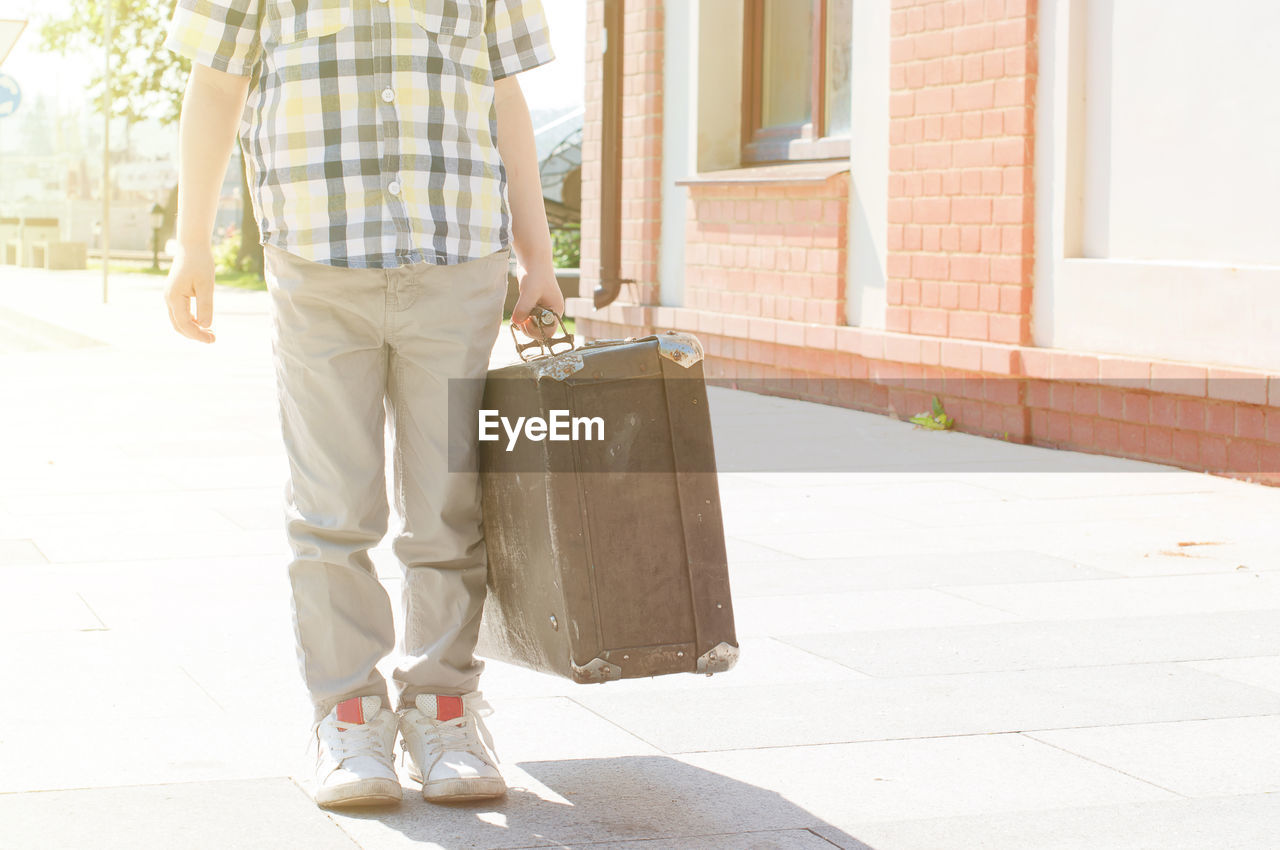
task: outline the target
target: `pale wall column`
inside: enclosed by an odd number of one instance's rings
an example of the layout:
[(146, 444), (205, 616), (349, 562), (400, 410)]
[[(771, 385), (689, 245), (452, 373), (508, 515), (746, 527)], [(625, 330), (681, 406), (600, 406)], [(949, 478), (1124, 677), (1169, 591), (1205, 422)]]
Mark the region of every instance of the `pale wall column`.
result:
[(664, 40), (664, 103), (662, 177), (662, 217), (659, 268), (660, 304), (680, 307), (684, 302), (685, 250), (688, 212), (688, 189), (675, 183), (696, 173), (698, 120), (697, 112), (699, 23), (701, 0), (666, 0)]
[(889, 73), (890, 13), (888, 0), (860, 0), (854, 3), (852, 42), (852, 115), (849, 259), (846, 295), (848, 324), (882, 330), (886, 323), (886, 268), (888, 221), (889, 125)]

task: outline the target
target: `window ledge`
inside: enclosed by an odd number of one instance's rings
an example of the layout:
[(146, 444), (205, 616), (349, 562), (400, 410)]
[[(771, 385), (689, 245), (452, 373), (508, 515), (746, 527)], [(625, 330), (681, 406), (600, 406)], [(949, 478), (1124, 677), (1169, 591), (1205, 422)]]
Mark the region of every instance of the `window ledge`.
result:
[(699, 173), (674, 182), (678, 186), (691, 186), (712, 184), (775, 183), (822, 183), (836, 176), (850, 171), (849, 160), (782, 163)]

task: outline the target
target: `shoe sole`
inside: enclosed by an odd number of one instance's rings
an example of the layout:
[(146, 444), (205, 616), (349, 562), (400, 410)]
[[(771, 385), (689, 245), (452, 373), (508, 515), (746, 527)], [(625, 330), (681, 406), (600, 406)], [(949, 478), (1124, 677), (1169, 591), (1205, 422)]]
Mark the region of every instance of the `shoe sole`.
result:
[(502, 778), (478, 778), (437, 780), (423, 785), (422, 794), (424, 799), (432, 803), (450, 802), (467, 802), (491, 799), (504, 796), (508, 790)]
[(315, 795), (315, 803), (323, 808), (369, 807), (382, 806), (398, 803), (402, 800), (402, 788), (398, 780), (372, 778), (331, 788), (318, 788)]

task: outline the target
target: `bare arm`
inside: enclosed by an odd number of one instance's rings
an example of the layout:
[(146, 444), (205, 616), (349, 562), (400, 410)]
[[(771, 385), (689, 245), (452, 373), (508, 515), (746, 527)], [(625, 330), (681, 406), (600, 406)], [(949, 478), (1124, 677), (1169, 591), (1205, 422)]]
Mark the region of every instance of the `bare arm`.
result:
[[(179, 207), (177, 221), (177, 252), (169, 273), (165, 296), (171, 322), (177, 332), (196, 340), (211, 344), (216, 337), (209, 330), (213, 314), (214, 263), (212, 258), (211, 239), (220, 188), (235, 140), (248, 89), (249, 78), (219, 71), (194, 63), (183, 98), (179, 130)], [(190, 298), (196, 299), (196, 313), (193, 320), (190, 307)]]
[(495, 88), (498, 124), (498, 149), (508, 176), (508, 195), (512, 219), (512, 240), (519, 268), (520, 296), (513, 310), (512, 323), (524, 327), (530, 311), (536, 305), (545, 306), (562, 315), (564, 311), (564, 300), (557, 283), (552, 256), (552, 247), (540, 180), (534, 135), (529, 110), (516, 77), (510, 76), (497, 81)]

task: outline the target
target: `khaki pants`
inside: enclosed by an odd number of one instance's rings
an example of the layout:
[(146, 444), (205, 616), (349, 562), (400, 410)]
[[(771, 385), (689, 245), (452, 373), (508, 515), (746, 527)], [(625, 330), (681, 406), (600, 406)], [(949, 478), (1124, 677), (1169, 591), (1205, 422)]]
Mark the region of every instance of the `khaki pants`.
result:
[[(450, 472), (449, 421), (475, 423), (481, 382), (500, 326), (507, 281), (508, 251), (454, 267), (419, 264), (393, 269), (346, 269), (307, 261), (267, 245), (266, 264), (281, 426), (291, 474), (284, 488), (284, 523), (293, 558), (289, 566), (299, 666), (319, 718), (348, 696), (379, 695), (390, 704), (385, 679), (374, 666), (396, 647), (390, 598), (376, 575), (368, 553), (389, 530), (384, 429), (391, 424), (395, 507), (403, 523), (391, 544), (403, 571), (404, 636), (393, 676), (395, 706), (406, 707), (418, 693), (460, 694), (475, 690), (484, 665), (474, 657), (486, 580), (475, 445), (453, 446), (455, 471)], [(466, 390), (450, 399), (449, 380), (457, 378)]]

